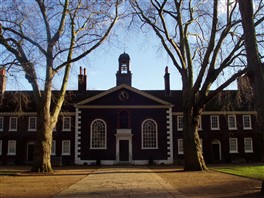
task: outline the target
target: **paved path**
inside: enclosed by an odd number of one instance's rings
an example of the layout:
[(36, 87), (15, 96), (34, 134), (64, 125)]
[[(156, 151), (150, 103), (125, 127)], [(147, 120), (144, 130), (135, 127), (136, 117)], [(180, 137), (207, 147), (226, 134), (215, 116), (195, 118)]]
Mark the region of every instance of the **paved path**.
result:
[(124, 197), (149, 198), (158, 198), (162, 197), (171, 198), (177, 197), (178, 198), (185, 198), (187, 197), (177, 191), (166, 181), (158, 175), (146, 167), (103, 167), (94, 172), (68, 188), (64, 190), (55, 196), (55, 198), (61, 198), (72, 197), (76, 198), (85, 197), (99, 198), (112, 197), (119, 198)]

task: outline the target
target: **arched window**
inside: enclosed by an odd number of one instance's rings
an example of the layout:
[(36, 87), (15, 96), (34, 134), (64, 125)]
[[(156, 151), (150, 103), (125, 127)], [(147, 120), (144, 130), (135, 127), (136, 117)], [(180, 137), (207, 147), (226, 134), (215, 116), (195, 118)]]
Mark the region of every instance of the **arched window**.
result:
[(99, 119), (95, 119), (91, 124), (91, 126), (90, 147), (92, 149), (106, 149), (106, 134), (107, 130), (106, 124), (103, 120)]
[(150, 119), (146, 119), (142, 124), (142, 148), (145, 149), (157, 149), (158, 147), (158, 135), (157, 124), (154, 120)]

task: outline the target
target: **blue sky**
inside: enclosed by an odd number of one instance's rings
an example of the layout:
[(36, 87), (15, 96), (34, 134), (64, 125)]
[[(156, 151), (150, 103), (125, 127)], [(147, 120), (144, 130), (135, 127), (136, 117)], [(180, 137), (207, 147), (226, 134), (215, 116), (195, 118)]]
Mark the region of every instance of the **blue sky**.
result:
[[(79, 67), (81, 66), (87, 70), (88, 81), (88, 85), (87, 89), (94, 90), (106, 90), (116, 86), (116, 73), (118, 69), (118, 59), (119, 55), (125, 52), (129, 55), (131, 60), (130, 64), (132, 75), (132, 86), (142, 90), (157, 90), (164, 89), (164, 75), (165, 67), (168, 65), (171, 79), (171, 89), (181, 89), (181, 79), (176, 69), (172, 64), (169, 58), (163, 50), (159, 48), (160, 44), (158, 39), (154, 37), (147, 37), (138, 32), (137, 34), (126, 36), (128, 35), (117, 35), (118, 39), (114, 39), (106, 42), (80, 62), (74, 64), (70, 78), (70, 82), (68, 86), (68, 90), (75, 90), (78, 88), (77, 79), (79, 72)], [(17, 76), (17, 81), (9, 77), (7, 83), (7, 90), (31, 90), (31, 87), (24, 78), (24, 74), (22, 73)], [(55, 89), (59, 88), (59, 83), (62, 79), (58, 78), (54, 82)]]

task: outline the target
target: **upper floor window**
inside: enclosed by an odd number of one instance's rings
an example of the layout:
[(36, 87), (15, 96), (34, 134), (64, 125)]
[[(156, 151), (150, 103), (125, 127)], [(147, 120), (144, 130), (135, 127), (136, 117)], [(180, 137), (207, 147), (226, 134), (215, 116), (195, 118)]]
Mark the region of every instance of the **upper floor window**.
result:
[(146, 119), (142, 124), (142, 148), (145, 149), (157, 149), (158, 147), (158, 138), (157, 140), (158, 134), (157, 125), (155, 121), (151, 119)]
[(11, 155), (16, 155), (16, 141), (14, 140), (9, 140), (8, 143), (8, 153), (6, 154)]
[(17, 117), (10, 117), (9, 124), (9, 131), (17, 131)]
[(35, 117), (29, 117), (28, 124), (28, 131), (36, 131), (37, 129), (37, 118)]
[(211, 130), (219, 130), (220, 129), (219, 124), (219, 116), (213, 115), (210, 117), (211, 123)]
[(70, 155), (70, 140), (63, 140), (62, 143), (62, 155)]
[(229, 138), (229, 152), (232, 153), (238, 153), (238, 147), (237, 138)]
[(184, 154), (183, 143), (183, 139), (178, 139), (178, 154)]
[(90, 147), (92, 149), (106, 149), (106, 135), (107, 129), (106, 124), (103, 120), (99, 119), (95, 119), (91, 124), (91, 126)]
[(253, 143), (252, 138), (244, 138), (244, 149), (245, 153), (252, 153), (253, 151)]
[(63, 117), (63, 125), (62, 130), (65, 131), (70, 131), (71, 129), (71, 117)]
[(2, 117), (0, 117), (0, 131), (3, 131), (4, 123), (4, 118)]
[(234, 115), (228, 115), (228, 129), (231, 130), (236, 130), (237, 129), (236, 116)]
[(243, 115), (243, 129), (252, 129), (251, 120), (251, 116), (249, 115)]
[(202, 116), (199, 116), (198, 125), (198, 130), (202, 130)]
[(178, 131), (182, 131), (183, 129), (183, 116), (177, 116), (177, 129)]

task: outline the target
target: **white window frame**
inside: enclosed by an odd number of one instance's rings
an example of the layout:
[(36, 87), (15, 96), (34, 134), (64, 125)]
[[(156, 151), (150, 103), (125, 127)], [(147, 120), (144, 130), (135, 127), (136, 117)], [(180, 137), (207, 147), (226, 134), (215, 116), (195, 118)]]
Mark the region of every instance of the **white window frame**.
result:
[[(36, 131), (37, 129), (37, 117), (29, 117), (28, 120), (28, 131)], [(33, 119), (34, 121), (35, 122), (34, 127), (31, 128), (32, 123)]]
[[(63, 124), (62, 131), (71, 131), (71, 117), (63, 117)], [(68, 124), (67, 128), (66, 125), (66, 124)], [(67, 122), (65, 121), (68, 120)]]
[[(238, 153), (238, 139), (236, 138), (229, 138), (229, 153)], [(230, 144), (232, 144), (235, 143), (235, 149), (232, 149), (232, 146), (234, 146)], [(236, 142), (231, 142), (234, 141)]]
[(2, 155), (2, 140), (0, 140), (0, 155)]
[[(100, 119), (97, 119), (93, 120), (93, 121), (90, 126), (90, 149), (107, 149), (107, 126), (104, 120)], [(96, 122), (101, 122), (102, 126), (101, 128), (97, 128), (99, 131), (96, 132), (94, 129), (94, 124), (96, 124)], [(94, 142), (93, 141), (99, 142), (98, 141), (103, 141), (103, 144), (100, 146), (96, 146), (96, 143)], [(95, 133), (99, 133), (99, 138), (97, 141), (96, 139)]]
[(183, 116), (177, 116), (177, 130), (179, 131), (183, 131)]
[[(18, 119), (17, 117), (10, 117), (9, 120), (9, 131), (17, 131)], [(15, 127), (14, 129), (12, 125), (14, 124), (11, 122), (15, 121)]]
[[(253, 153), (254, 152), (253, 149), (253, 142), (252, 138), (244, 138), (244, 152), (247, 153)], [(247, 149), (247, 145), (248, 147), (247, 143), (248, 139), (250, 142), (250, 146), (249, 144), (250, 149)]]
[[(251, 116), (252, 115), (243, 115), (243, 129), (246, 130), (252, 130)], [(248, 118), (249, 126), (245, 126), (245, 124), (246, 120), (245, 122), (246, 116)]]
[[(231, 130), (237, 130), (237, 125), (236, 116), (234, 115), (228, 115), (228, 129)], [(232, 126), (233, 125), (235, 126)]]
[(202, 115), (200, 115), (198, 122), (198, 130), (200, 130), (201, 132), (202, 128)]
[(55, 156), (56, 154), (56, 140), (52, 140), (51, 153), (52, 156)]
[(184, 154), (183, 140), (184, 139), (178, 139), (178, 154)]
[(4, 129), (4, 117), (0, 117), (0, 131), (3, 131)]
[[(147, 119), (143, 121), (141, 127), (141, 149), (158, 149), (158, 126), (155, 120), (151, 119)], [(154, 143), (152, 143), (156, 145), (155, 146), (147, 145), (144, 144), (144, 138), (150, 138), (146, 135), (144, 134), (148, 133), (146, 134), (151, 133), (155, 133), (153, 140)], [(145, 126), (144, 128), (145, 123), (147, 123), (148, 122), (152, 122), (154, 125), (155, 129), (152, 131), (145, 131)], [(148, 139), (150, 140), (147, 140), (148, 144), (152, 144), (151, 142), (152, 140)]]
[[(62, 155), (66, 156), (64, 155), (70, 155), (71, 153), (71, 141), (69, 140), (63, 140), (62, 143)], [(67, 143), (69, 147), (68, 146), (68, 150), (66, 153), (65, 148), (65, 144)]]
[[(220, 130), (220, 127), (219, 124), (220, 126), (219, 121), (219, 116), (217, 115), (212, 115), (211, 114), (210, 119), (211, 130)], [(217, 123), (217, 127), (214, 127), (213, 124), (213, 118), (216, 118)]]
[(8, 140), (8, 150), (7, 155), (16, 155), (16, 140)]

